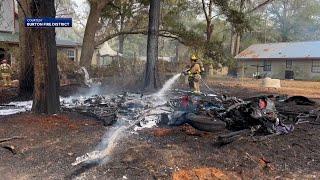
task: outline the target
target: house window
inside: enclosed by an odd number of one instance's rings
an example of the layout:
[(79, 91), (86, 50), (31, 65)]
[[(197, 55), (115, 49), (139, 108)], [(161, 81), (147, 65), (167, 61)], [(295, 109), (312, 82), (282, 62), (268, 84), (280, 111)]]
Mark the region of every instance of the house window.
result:
[(110, 65), (112, 61), (112, 57), (108, 56), (105, 56), (101, 57), (101, 65), (104, 66)]
[(292, 69), (292, 63), (293, 65), (292, 61), (293, 60), (286, 60), (286, 69)]
[(271, 71), (271, 61), (265, 60), (264, 61), (263, 70), (266, 71)]
[(67, 50), (67, 55), (70, 60), (74, 61), (75, 59), (75, 51), (73, 50)]
[(312, 65), (311, 72), (316, 73), (320, 73), (320, 60), (312, 60)]

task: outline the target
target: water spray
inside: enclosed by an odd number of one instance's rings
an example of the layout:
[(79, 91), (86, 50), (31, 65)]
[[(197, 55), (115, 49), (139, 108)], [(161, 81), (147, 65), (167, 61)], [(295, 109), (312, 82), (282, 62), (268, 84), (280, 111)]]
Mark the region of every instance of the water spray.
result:
[(97, 147), (96, 150), (93, 151), (82, 156), (76, 158), (76, 161), (72, 163), (72, 167), (78, 165), (82, 163), (103, 163), (110, 159), (110, 154), (111, 156), (113, 150), (116, 146), (117, 145), (117, 141), (121, 138), (122, 134), (127, 128), (127, 126), (116, 126), (109, 130), (104, 136), (101, 142)]
[(124, 116), (118, 116), (118, 122), (119, 124), (114, 127), (106, 133), (102, 139), (101, 143), (97, 146), (95, 150), (82, 156), (76, 158), (76, 161), (71, 165), (75, 166), (84, 163), (91, 163), (95, 162), (102, 163), (107, 163), (110, 159), (113, 151), (116, 146), (118, 141), (124, 136), (124, 132), (133, 127), (138, 123), (140, 124), (143, 120), (147, 120), (146, 127), (152, 127), (157, 124), (153, 122), (157, 115), (148, 116), (147, 118), (147, 113), (152, 114), (151, 111), (157, 111), (161, 112), (164, 110), (157, 110), (161, 105), (165, 104), (165, 101), (160, 102), (159, 99), (163, 100), (165, 95), (171, 88), (178, 79), (181, 74), (179, 73), (168, 80), (164, 85), (161, 90), (154, 94), (149, 96), (145, 96), (141, 101), (140, 97), (136, 97), (136, 102), (141, 103), (148, 104), (152, 106), (151, 108), (147, 109), (143, 109), (144, 105), (139, 108), (136, 108), (135, 116), (130, 115)]
[(167, 81), (166, 81), (161, 90), (156, 93), (155, 95), (160, 98), (162, 98), (169, 89), (170, 91), (170, 89), (176, 81), (181, 75), (181, 73), (175, 75), (174, 76)]

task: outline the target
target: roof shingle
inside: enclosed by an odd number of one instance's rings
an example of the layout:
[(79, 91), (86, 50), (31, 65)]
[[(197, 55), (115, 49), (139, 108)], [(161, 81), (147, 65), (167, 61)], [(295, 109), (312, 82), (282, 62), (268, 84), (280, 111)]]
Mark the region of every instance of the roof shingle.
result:
[(300, 58), (298, 59), (315, 58), (320, 58), (320, 41), (310, 41), (308, 42), (298, 42), (282, 43), (278, 43), (260, 44), (252, 45), (248, 48), (235, 57), (235, 58), (239, 60), (244, 59), (286, 59), (290, 58), (295, 59)]
[[(13, 43), (17, 44), (18, 42), (19, 44), (19, 34), (16, 33), (16, 34), (1, 32), (0, 33), (0, 42)], [(72, 47), (81, 46), (81, 44), (77, 42), (69, 40), (56, 39), (57, 46), (60, 47), (58, 46), (67, 47)]]

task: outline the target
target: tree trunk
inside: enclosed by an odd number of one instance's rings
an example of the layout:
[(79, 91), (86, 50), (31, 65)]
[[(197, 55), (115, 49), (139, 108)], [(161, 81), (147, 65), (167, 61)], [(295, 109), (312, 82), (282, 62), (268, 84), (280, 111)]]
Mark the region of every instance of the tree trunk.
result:
[[(119, 43), (118, 52), (121, 54), (123, 54), (124, 50), (124, 46), (125, 36), (126, 35), (122, 34), (118, 36)], [(124, 27), (124, 18), (125, 18), (121, 9), (120, 22), (120, 27), (119, 32), (122, 32)]]
[(206, 41), (209, 42), (210, 42), (213, 31), (212, 18), (212, 13), (214, 2), (211, 0), (210, 0), (208, 5), (206, 5), (206, 1), (204, 0), (200, 1), (202, 2), (202, 9), (204, 13), (206, 20)]
[(175, 62), (179, 62), (179, 57), (180, 53), (179, 50), (180, 44), (177, 40), (175, 48)]
[(158, 85), (157, 79), (158, 79), (157, 75), (157, 71), (156, 64), (158, 60), (158, 44), (159, 28), (160, 8), (160, 4), (161, 6), (160, 0), (152, 0), (150, 1), (149, 20), (148, 35), (147, 50), (147, 59), (145, 76), (144, 87), (145, 90), (152, 90), (157, 88), (159, 84)]
[(108, 1), (106, 0), (101, 0), (101, 2), (94, 1), (90, 1), (90, 10), (86, 26), (83, 40), (82, 49), (80, 60), (80, 66), (90, 67), (92, 59), (94, 53), (95, 43), (95, 35), (99, 24), (99, 20), (101, 13), (102, 9), (104, 8)]
[(20, 64), (19, 85), (19, 93), (20, 97), (28, 97), (32, 96), (34, 88), (34, 60), (33, 56), (32, 45), (34, 42), (34, 38), (31, 38), (31, 29), (27, 28), (25, 28), (24, 19), (25, 21), (25, 16), (30, 16), (30, 11), (31, 1), (29, 0), (24, 0), (26, 1), (21, 1), (21, 5), (24, 10), (23, 11), (19, 5), (19, 38), (20, 60)]
[(121, 35), (117, 38), (119, 38), (119, 45), (118, 52), (121, 54), (125, 53), (124, 52), (124, 46), (125, 36), (123, 35)]
[(238, 55), (240, 52), (240, 46), (241, 40), (241, 36), (238, 32), (236, 35), (236, 42), (235, 51), (235, 55)]
[(209, 21), (207, 21), (207, 25), (206, 36), (207, 40), (206, 38), (207, 42), (210, 42), (212, 36), (213, 30), (213, 26), (211, 20)]
[(231, 38), (230, 51), (232, 56), (235, 56), (235, 48), (236, 42), (235, 37), (235, 33), (232, 29), (231, 31)]
[[(234, 56), (238, 55), (240, 52), (241, 35), (241, 33), (239, 32), (235, 32), (235, 40), (234, 38), (235, 43)], [(239, 7), (240, 12), (244, 12), (245, 2), (247, 0), (241, 0), (240, 3), (240, 9)]]
[[(235, 24), (231, 24), (232, 28), (231, 33), (231, 46), (230, 44), (231, 55), (234, 56), (238, 55), (240, 51), (241, 35), (241, 33), (237, 31), (234, 25)], [(240, 0), (239, 11), (243, 13), (244, 13), (245, 2), (247, 1), (244, 0)]]
[[(59, 112), (60, 108), (59, 95), (58, 91), (59, 87), (59, 81), (57, 63), (57, 52), (55, 34), (55, 28), (46, 28), (48, 29), (39, 28), (37, 29), (35, 28), (31, 30), (32, 32), (32, 36), (34, 40), (34, 45), (33, 49), (34, 53), (34, 64), (35, 86), (32, 111), (36, 113), (53, 114)], [(55, 17), (56, 13), (55, 9), (54, 0), (39, 0), (33, 3), (32, 8), (31, 7), (33, 17)]]

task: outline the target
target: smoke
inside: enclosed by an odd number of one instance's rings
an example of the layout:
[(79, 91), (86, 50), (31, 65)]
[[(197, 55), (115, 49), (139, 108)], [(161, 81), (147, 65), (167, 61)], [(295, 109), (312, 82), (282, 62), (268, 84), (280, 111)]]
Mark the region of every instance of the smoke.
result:
[(102, 85), (94, 84), (89, 88), (89, 90), (83, 94), (84, 96), (89, 97), (95, 95), (102, 95), (106, 93), (104, 90), (105, 89), (100, 86)]

